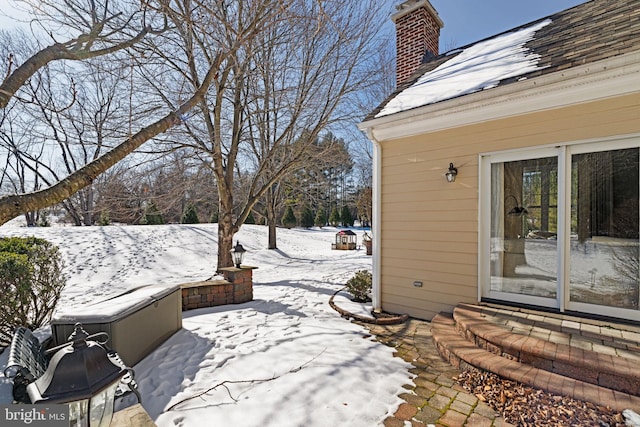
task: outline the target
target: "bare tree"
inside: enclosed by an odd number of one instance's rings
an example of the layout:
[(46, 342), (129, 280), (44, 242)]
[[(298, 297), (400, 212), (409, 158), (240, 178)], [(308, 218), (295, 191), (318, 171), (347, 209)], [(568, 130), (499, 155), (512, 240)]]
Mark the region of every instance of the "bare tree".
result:
[[(377, 73), (373, 64), (377, 62), (378, 46), (377, 34), (384, 19), (380, 18), (382, 0), (339, 2), (335, 0), (237, 0), (233, 1), (165, 0), (136, 2), (129, 0), (105, 2), (103, 7), (88, 1), (66, 0), (63, 7), (53, 0), (32, 3), (46, 12), (35, 23), (45, 29), (48, 22), (64, 24), (61, 34), (72, 34), (70, 41), (58, 42), (52, 32), (53, 44), (36, 52), (14, 70), (13, 56), (6, 68), (7, 76), (0, 87), (3, 109), (13, 97), (19, 102), (31, 102), (18, 91), (35, 72), (51, 62), (59, 59), (82, 60), (132, 49), (137, 51), (129, 59), (140, 75), (146, 76), (146, 84), (136, 87), (138, 95), (159, 118), (146, 120), (143, 127), (93, 160), (43, 190), (0, 197), (0, 224), (23, 212), (59, 203), (93, 182), (102, 173), (151, 139), (163, 143), (167, 153), (180, 149), (186, 150), (213, 170), (219, 198), (218, 268), (232, 265), (230, 253), (233, 237), (256, 203), (273, 185), (311, 159), (309, 150), (320, 132), (361, 112), (354, 110), (354, 96), (369, 89)], [(248, 188), (241, 200), (236, 199), (237, 176), (240, 172), (251, 179), (242, 181)], [(158, 31), (151, 30), (151, 23), (157, 23)], [(158, 112), (158, 101), (163, 101), (162, 111)]]
[[(96, 159), (128, 135), (121, 127), (132, 114), (125, 107), (123, 69), (118, 63), (94, 63), (90, 60), (74, 68), (72, 74), (62, 63), (60, 67), (50, 64), (37, 71), (25, 86), (25, 92), (33, 100), (28, 103), (13, 103), (20, 106), (22, 113), (17, 123), (24, 127), (23, 134), (28, 135), (31, 143), (22, 150), (22, 157), (32, 175), (48, 186)], [(62, 205), (76, 225), (93, 225), (94, 190), (90, 184), (71, 197), (63, 201)], [(35, 157), (29, 161), (26, 157), (33, 150), (42, 150), (46, 145), (47, 159)], [(65, 91), (71, 85), (74, 91)]]
[[(140, 1), (115, 0), (104, 2), (73, 0), (66, 0), (62, 2), (55, 0), (24, 0), (15, 2), (29, 15), (35, 17), (31, 23), (35, 35), (41, 37), (48, 34), (52, 44), (40, 49), (18, 65), (14, 63), (16, 58), (13, 54), (9, 56), (5, 79), (0, 86), (0, 108), (5, 108), (23, 85), (39, 70), (51, 62), (61, 60), (79, 61), (111, 54), (131, 47), (144, 38), (147, 34), (161, 32), (167, 28), (163, 25), (154, 29), (150, 24), (158, 16), (148, 16), (155, 8), (150, 6), (152, 1)], [(54, 33), (54, 28), (59, 28), (63, 38), (72, 33), (72, 37), (60, 42)]]
[[(14, 70), (12, 55), (6, 68), (7, 77), (0, 86), (0, 107), (5, 108), (18, 91), (35, 72), (51, 62), (59, 59), (81, 60), (114, 53), (130, 48), (141, 41), (145, 35), (152, 33), (158, 35), (171, 33), (176, 29), (168, 29), (165, 14), (169, 9), (168, 2), (136, 1), (104, 2), (104, 6), (91, 2), (68, 0), (62, 6), (55, 0), (33, 2), (33, 8), (40, 13), (37, 23), (43, 25), (49, 22), (59, 23), (64, 29), (63, 33), (78, 32), (77, 36), (66, 42), (58, 42), (35, 53)], [(198, 81), (191, 85), (188, 92), (183, 92), (180, 101), (163, 113), (161, 117), (152, 122), (148, 120), (146, 125), (117, 145), (102, 154), (94, 160), (45, 189), (29, 193), (8, 195), (0, 198), (0, 224), (22, 213), (53, 205), (62, 201), (89, 185), (102, 173), (119, 162), (147, 141), (165, 132), (170, 128), (182, 123), (188, 112), (200, 103), (216, 76), (223, 61), (242, 46), (245, 39), (261, 29), (265, 16), (278, 11), (270, 9), (266, 10), (243, 23), (243, 27), (237, 28), (235, 44), (215, 44), (207, 46), (211, 60), (206, 68), (200, 70)], [(149, 22), (159, 22), (163, 25), (161, 30), (152, 31)], [(18, 102), (29, 102), (29, 100), (18, 97)]]
[[(277, 10), (269, 16), (262, 30), (242, 40), (242, 49), (229, 49), (232, 53), (221, 62), (220, 71), (207, 96), (186, 120), (185, 125), (166, 139), (167, 151), (180, 147), (191, 151), (214, 171), (219, 197), (218, 268), (232, 265), (230, 252), (234, 236), (257, 202), (283, 178), (310, 160), (310, 148), (320, 133), (333, 123), (355, 117), (348, 97), (368, 87), (375, 46), (373, 42), (383, 20), (379, 19), (380, 1), (347, 2), (304, 0), (271, 1), (263, 0), (240, 0), (232, 2), (202, 2), (182, 0), (167, 12), (171, 23), (177, 27), (180, 38), (165, 38), (154, 49), (162, 60), (173, 66), (173, 72), (157, 72), (149, 78), (149, 85), (154, 85), (158, 94), (171, 106), (182, 92), (198, 84), (202, 68), (206, 70), (217, 57), (211, 53), (210, 46), (222, 44), (229, 46), (237, 45), (239, 30), (256, 14)], [(251, 180), (243, 179), (244, 191), (237, 191), (239, 172)], [(158, 81), (157, 75), (167, 76), (163, 81)], [(166, 87), (173, 87), (174, 93), (168, 93)]]
[[(9, 108), (0, 111), (0, 145), (3, 155), (0, 179), (0, 186), (5, 192), (20, 193), (38, 190), (41, 184), (39, 177), (39, 166), (43, 153), (43, 146), (36, 150), (30, 150), (31, 145), (24, 133), (30, 130), (20, 127), (21, 111), (14, 105)], [(36, 225), (39, 214), (38, 210), (23, 212), (28, 226)]]

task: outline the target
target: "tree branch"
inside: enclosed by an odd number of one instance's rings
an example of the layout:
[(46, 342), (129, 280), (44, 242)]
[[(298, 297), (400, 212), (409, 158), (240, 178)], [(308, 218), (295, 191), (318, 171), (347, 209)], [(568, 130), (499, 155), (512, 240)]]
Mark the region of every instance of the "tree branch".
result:
[(37, 71), (51, 62), (57, 60), (82, 60), (110, 54), (130, 47), (137, 43), (141, 40), (151, 31), (150, 27), (145, 27), (130, 39), (102, 49), (92, 51), (90, 49), (94, 41), (98, 38), (98, 34), (83, 35), (75, 39), (62, 43), (57, 43), (47, 47), (39, 51), (28, 59), (6, 77), (0, 86), (0, 108), (6, 108), (10, 100), (16, 93)]
[(200, 86), (191, 98), (179, 106), (177, 110), (170, 113), (154, 123), (144, 128), (108, 152), (82, 167), (54, 185), (46, 189), (24, 194), (11, 195), (0, 197), (0, 225), (23, 213), (40, 209), (59, 203), (71, 196), (81, 189), (91, 184), (97, 176), (113, 166), (147, 141), (164, 132), (181, 122), (181, 117), (194, 107), (203, 98), (216, 74), (219, 63), (212, 65)]

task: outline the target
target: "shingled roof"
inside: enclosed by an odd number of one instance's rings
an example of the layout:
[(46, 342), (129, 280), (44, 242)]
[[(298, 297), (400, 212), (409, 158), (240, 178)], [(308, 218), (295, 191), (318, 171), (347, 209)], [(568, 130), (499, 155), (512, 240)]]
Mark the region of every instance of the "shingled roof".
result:
[[(422, 77), (451, 60), (464, 51), (482, 43), (490, 43), (494, 39), (529, 28), (536, 27), (535, 35), (523, 45), (527, 53), (537, 58), (537, 65), (534, 70), (528, 70), (524, 73), (501, 80), (494, 85), (479, 90), (490, 90), (494, 87), (506, 85), (524, 79), (529, 79), (610, 58), (627, 53), (640, 50), (640, 0), (590, 0), (585, 3), (463, 47), (440, 55), (421, 65), (411, 77), (364, 120), (367, 121), (375, 118), (387, 104), (404, 91), (412, 86)], [(434, 102), (427, 99), (423, 104), (411, 106), (417, 108)], [(428, 81), (423, 89), (428, 91)], [(450, 98), (436, 101), (440, 102)], [(459, 96), (469, 95), (465, 93)]]

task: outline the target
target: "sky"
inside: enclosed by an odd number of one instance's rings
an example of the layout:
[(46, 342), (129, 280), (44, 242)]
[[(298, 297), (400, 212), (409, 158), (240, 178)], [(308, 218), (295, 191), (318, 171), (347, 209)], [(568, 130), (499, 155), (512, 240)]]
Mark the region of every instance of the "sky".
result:
[(534, 1), (512, 0), (430, 0), (444, 23), (444, 27), (441, 31), (440, 46), (441, 52), (457, 47), (463, 46), (516, 27), (585, 2), (584, 0), (544, 0)]
[[(320, 427), (333, 426), (372, 427), (395, 412), (402, 401), (398, 396), (411, 381), (410, 364), (393, 355), (394, 349), (377, 342), (367, 329), (345, 319), (328, 304), (329, 300), (357, 270), (371, 270), (372, 260), (363, 247), (350, 251), (331, 250), (331, 243), (335, 241), (336, 228), (278, 230), (278, 250), (266, 250), (267, 226), (244, 225), (236, 236), (247, 251), (242, 265), (253, 265), (254, 298), (251, 302), (185, 311), (182, 315), (182, 328), (133, 367), (144, 407), (159, 427), (241, 426), (246, 427)], [(61, 226), (26, 228), (22, 217), (0, 226), (0, 236), (36, 235), (57, 244), (62, 253), (68, 278), (57, 312), (69, 314), (81, 312), (110, 314), (123, 298), (110, 298), (128, 290), (145, 285), (169, 286), (208, 279), (213, 274), (217, 250), (217, 224), (84, 227)], [(0, 404), (11, 402), (11, 384), (0, 374)], [(354, 314), (353, 304), (344, 293), (337, 293), (337, 305)], [(7, 360), (7, 351), (0, 353), (0, 372), (4, 370)], [(123, 297), (132, 301), (144, 288)], [(135, 403), (132, 395), (117, 408)], [(360, 245), (365, 230), (355, 229)], [(41, 338), (51, 333), (48, 327), (38, 332)], [(207, 389), (211, 391), (200, 397), (194, 397)]]
[[(432, 4), (439, 14), (445, 25), (441, 33), (441, 50), (448, 50), (448, 48), (459, 47), (482, 39), (571, 7), (585, 2), (582, 0), (543, 0), (535, 1), (513, 0), (430, 0)], [(0, 25), (3, 29), (11, 25), (11, 20), (7, 19), (6, 15), (12, 16), (10, 0), (0, 0)], [(393, 4), (397, 4), (399, 0), (394, 0)]]

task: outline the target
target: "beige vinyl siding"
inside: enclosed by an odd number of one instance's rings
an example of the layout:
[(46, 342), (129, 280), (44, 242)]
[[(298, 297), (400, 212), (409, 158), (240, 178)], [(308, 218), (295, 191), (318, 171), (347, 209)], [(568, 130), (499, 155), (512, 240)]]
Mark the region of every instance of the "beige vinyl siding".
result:
[[(459, 302), (476, 302), (478, 293), (478, 161), (481, 153), (557, 144), (561, 144), (640, 132), (640, 94), (613, 99), (608, 99), (578, 106), (488, 122), (416, 136), (381, 142), (381, 159), (382, 170), (381, 187), (381, 284), (382, 308), (387, 311), (408, 314), (415, 317), (429, 319), (442, 310), (449, 311)], [(444, 177), (450, 161), (458, 168), (458, 176), (455, 183), (448, 183)], [(414, 280), (423, 282), (423, 287), (413, 287)]]

